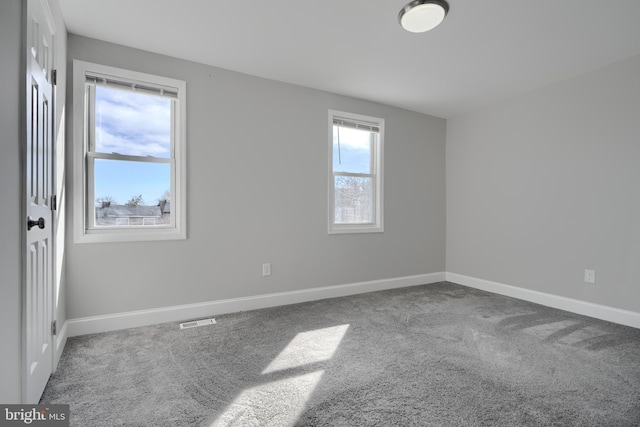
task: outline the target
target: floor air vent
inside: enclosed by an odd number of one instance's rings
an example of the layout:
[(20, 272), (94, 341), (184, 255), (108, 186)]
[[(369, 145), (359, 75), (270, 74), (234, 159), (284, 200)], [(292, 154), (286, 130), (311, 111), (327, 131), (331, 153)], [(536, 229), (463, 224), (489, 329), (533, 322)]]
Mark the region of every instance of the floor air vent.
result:
[(214, 318), (209, 318), (205, 319), (191, 321), (180, 323), (180, 329), (185, 329), (197, 327), (202, 326), (215, 324), (216, 322)]

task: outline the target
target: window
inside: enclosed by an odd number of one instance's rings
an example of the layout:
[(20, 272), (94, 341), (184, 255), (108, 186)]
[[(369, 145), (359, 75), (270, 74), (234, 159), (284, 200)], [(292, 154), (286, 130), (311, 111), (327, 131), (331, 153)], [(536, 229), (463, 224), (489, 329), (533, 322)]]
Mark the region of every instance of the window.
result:
[(382, 164), (384, 120), (377, 118), (330, 110), (329, 115), (329, 234), (344, 233), (383, 232)]
[(184, 239), (186, 235), (185, 113), (185, 101), (186, 83), (182, 81), (74, 60), (74, 196), (75, 236), (77, 242), (88, 242)]

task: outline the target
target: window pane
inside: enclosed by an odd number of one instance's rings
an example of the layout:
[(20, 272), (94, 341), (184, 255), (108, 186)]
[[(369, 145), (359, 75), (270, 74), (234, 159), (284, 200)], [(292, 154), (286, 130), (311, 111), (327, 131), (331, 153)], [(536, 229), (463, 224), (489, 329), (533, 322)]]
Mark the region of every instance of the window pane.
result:
[(338, 224), (353, 223), (375, 223), (374, 211), (373, 177), (334, 176), (335, 193), (334, 214), (334, 223)]
[(94, 159), (94, 193), (96, 197), (95, 204), (95, 224), (102, 227), (125, 226), (148, 226), (169, 225), (171, 213), (171, 190), (170, 164), (164, 163), (154, 163), (101, 159)]
[(371, 174), (371, 158), (372, 152), (371, 147), (372, 133), (366, 130), (356, 129), (333, 125), (333, 171), (338, 172), (345, 172)]
[(152, 95), (100, 86), (96, 86), (95, 119), (95, 151), (105, 153), (117, 153), (125, 155), (146, 156), (151, 156), (168, 159), (171, 155), (171, 99)]

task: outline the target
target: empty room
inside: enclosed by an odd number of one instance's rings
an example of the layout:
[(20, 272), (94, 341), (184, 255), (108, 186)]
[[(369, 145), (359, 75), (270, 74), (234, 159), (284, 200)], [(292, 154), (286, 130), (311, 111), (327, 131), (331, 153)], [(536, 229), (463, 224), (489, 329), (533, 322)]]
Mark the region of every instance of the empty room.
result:
[(440, 0), (337, 1), (3, 0), (0, 4), (1, 135), (0, 308), (0, 425), (147, 426), (640, 426), (640, 2), (633, 0), (510, 1)]

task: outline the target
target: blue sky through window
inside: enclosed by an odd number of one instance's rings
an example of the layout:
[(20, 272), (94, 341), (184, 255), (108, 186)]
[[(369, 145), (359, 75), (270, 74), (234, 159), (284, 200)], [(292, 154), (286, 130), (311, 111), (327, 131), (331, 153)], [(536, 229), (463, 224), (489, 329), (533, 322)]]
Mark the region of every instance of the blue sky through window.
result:
[(166, 163), (154, 163), (96, 159), (94, 171), (95, 193), (97, 199), (111, 196), (114, 204), (126, 204), (133, 196), (142, 195), (145, 205), (156, 205), (165, 192), (170, 190), (170, 165)]
[[(116, 153), (124, 155), (165, 158), (171, 158), (171, 99), (127, 90), (122, 90), (101, 86), (96, 86), (95, 151), (105, 153)], [(118, 204), (124, 204), (133, 197), (141, 194), (146, 205), (155, 205), (160, 198), (170, 190), (170, 165), (166, 163), (154, 163), (118, 160), (95, 159), (95, 183), (94, 194), (97, 199), (110, 197)]]
[(338, 148), (338, 126), (333, 125), (333, 168), (334, 172), (346, 172), (367, 174), (371, 173), (371, 132), (369, 131), (344, 127), (339, 127), (340, 146)]

